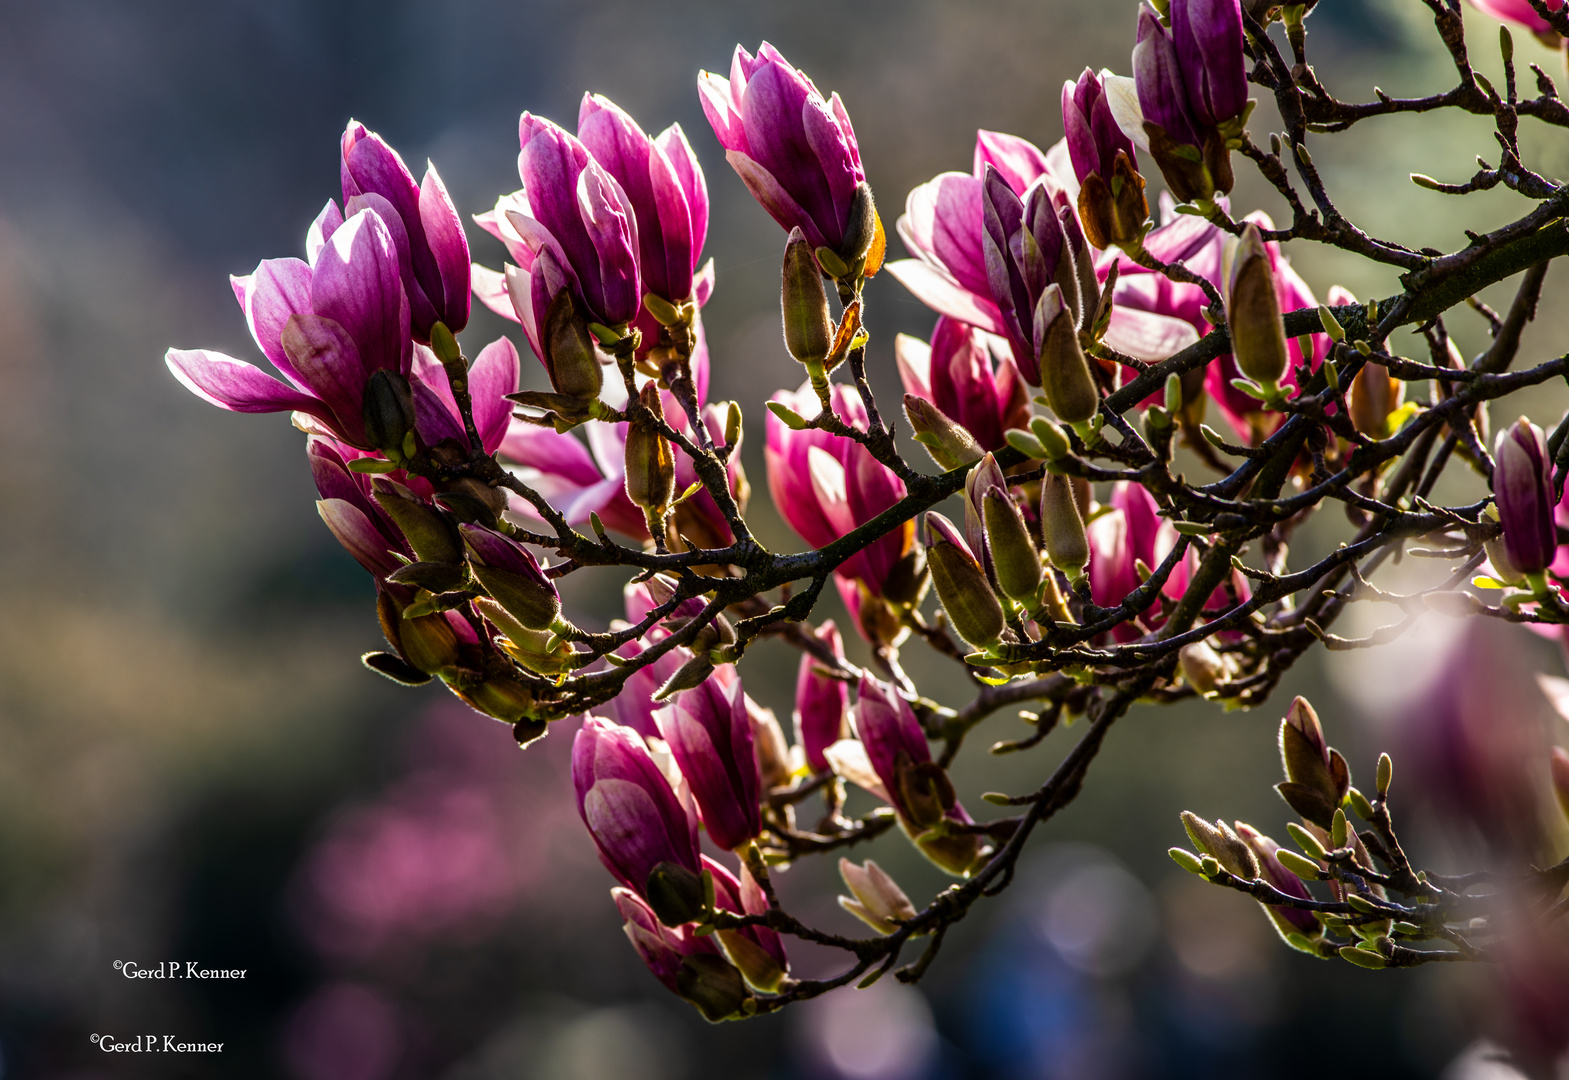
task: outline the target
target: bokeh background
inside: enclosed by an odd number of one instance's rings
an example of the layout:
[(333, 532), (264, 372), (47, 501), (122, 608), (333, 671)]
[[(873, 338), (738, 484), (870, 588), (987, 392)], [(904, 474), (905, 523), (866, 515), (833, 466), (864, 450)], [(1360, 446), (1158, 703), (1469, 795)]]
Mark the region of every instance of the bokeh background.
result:
[[(299, 1080), (809, 1078), (1316, 1076), (1328, 1069), (1396, 1078), (1490, 1076), (1483, 1039), (1508, 1019), (1494, 983), (1449, 966), (1376, 976), (1287, 952), (1250, 900), (1205, 886), (1169, 863), (1181, 808), (1282, 832), (1274, 732), (1291, 693), (1308, 693), (1364, 783), (1379, 749), (1423, 745), (1445, 715), (1453, 738), (1531, 748), (1569, 733), (1531, 691), (1530, 669), (1562, 673), (1556, 647), (1509, 627), (1479, 638), (1435, 614), (1397, 647), (1304, 660), (1267, 708), (1228, 714), (1208, 705), (1136, 710), (1114, 734), (1083, 797), (1040, 834), (1017, 885), (954, 933), (923, 987), (846, 991), (775, 1017), (711, 1028), (651, 979), (627, 946), (570, 796), (567, 730), (520, 754), (507, 733), (436, 690), (404, 691), (360, 668), (358, 654), (379, 645), (369, 581), (318, 522), (300, 436), (283, 418), (221, 414), (180, 389), (160, 363), (169, 345), (253, 354), (226, 276), (302, 248), (305, 225), (338, 189), (337, 138), (351, 116), (385, 135), (411, 163), (433, 158), (465, 214), (516, 187), (516, 116), (526, 108), (572, 126), (583, 91), (605, 92), (652, 130), (681, 121), (709, 176), (719, 288), (705, 314), (714, 356), (713, 396), (743, 401), (757, 530), (778, 549), (797, 543), (768, 506), (760, 453), (764, 396), (800, 381), (777, 331), (779, 233), (727, 167), (696, 102), (697, 69), (726, 70), (733, 46), (768, 39), (846, 101), (889, 226), (909, 189), (943, 169), (969, 169), (976, 128), (1002, 129), (1048, 145), (1060, 137), (1059, 89), (1087, 64), (1128, 71), (1133, 0), (991, 0), (837, 3), (195, 0), (0, 0), (0, 874), (0, 1077), (293, 1077)], [(1480, 119), (1385, 120), (1313, 150), (1345, 210), (1381, 236), (1450, 249), (1523, 205), (1505, 192), (1454, 202), (1408, 184), (1409, 171), (1463, 179), (1494, 143)], [(1444, 89), (1451, 79), (1417, 0), (1323, 0), (1309, 23), (1317, 73), (1346, 99)], [(1033, 787), (1076, 735), (1068, 730), (1030, 755), (988, 759), (984, 746), (1023, 730), (1008, 712), (981, 728), (955, 778), (972, 807), (982, 790)], [(1475, 822), (1453, 811), (1468, 778), (1437, 766), (1396, 771), (1450, 828), (1407, 829), (1435, 866), (1464, 856)], [(934, 317), (884, 275), (868, 291), (875, 385), (894, 393), (893, 333), (927, 334)], [(849, 931), (830, 865), (801, 865), (784, 877), (785, 896), (807, 919)], [(1387, 295), (1393, 277), (1327, 252), (1290, 251), (1311, 286)], [(225, 1043), (222, 1055), (150, 1058), (100, 1053), (88, 1036), (145, 1032)], [(765, 645), (742, 668), (749, 692), (788, 718), (796, 657)], [(212, 983), (124, 980), (115, 960), (246, 969), (244, 980)], [(920, 902), (943, 884), (896, 836), (872, 850)], [(571, 614), (591, 626), (619, 615), (618, 581), (573, 581)], [(1562, 352), (1562, 271), (1555, 271), (1527, 350)], [(1528, 125), (1526, 141), (1540, 172), (1563, 176), (1569, 152)], [(1304, 560), (1345, 530), (1332, 507), (1299, 540)], [(908, 658), (938, 698), (963, 692), (955, 673)], [(523, 337), (486, 313), (465, 334), (470, 354), (497, 334)], [(1473, 55), (1494, 72), (1493, 27), (1472, 13)], [(1563, 59), (1520, 34), (1520, 54), (1561, 75)], [(1461, 312), (1450, 331), (1474, 352), (1486, 327)], [(1233, 206), (1283, 208), (1246, 177)], [(1349, 618), (1347, 635), (1394, 619), (1373, 605)], [(1566, 402), (1552, 389), (1528, 405), (1549, 424)], [(501, 247), (471, 227), (476, 259), (499, 266)], [(1541, 756), (1504, 760), (1533, 791)], [(1411, 582), (1431, 569), (1411, 558), (1389, 580)], [(804, 971), (823, 971), (826, 958), (797, 950)]]

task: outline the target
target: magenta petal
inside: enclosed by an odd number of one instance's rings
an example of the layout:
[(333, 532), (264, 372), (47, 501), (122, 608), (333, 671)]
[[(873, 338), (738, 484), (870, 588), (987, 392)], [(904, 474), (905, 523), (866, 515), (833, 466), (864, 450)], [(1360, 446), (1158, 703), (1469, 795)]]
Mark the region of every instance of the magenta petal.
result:
[(460, 217), (434, 165), (428, 163), (419, 197), (419, 218), (441, 282), (441, 297), (430, 297), (437, 304), (442, 321), (456, 334), (466, 327), (470, 312), (470, 251)]
[(734, 150), (745, 153), (749, 150), (741, 118), (733, 111), (731, 82), (723, 77), (709, 72), (700, 72), (698, 80), (700, 103), (718, 141), (727, 151)]
[(842, 232), (855, 191), (864, 178), (851, 156), (849, 142), (837, 119), (819, 97), (808, 97), (802, 107), (801, 120), (806, 140), (813, 152), (827, 188), (829, 219), (819, 223), (824, 229), (831, 227), (839, 231), (834, 246), (843, 243)]
[(345, 328), (333, 320), (314, 315), (295, 315), (284, 330), (284, 343), (290, 359), (306, 384), (336, 418), (337, 426), (347, 441), (358, 446), (364, 445), (362, 409), (366, 380), (356, 344)]
[(694, 262), (705, 244), (709, 220), (709, 198), (704, 175), (680, 124), (673, 124), (655, 138), (655, 144), (666, 156), (683, 190), (689, 211), (691, 252)]
[(469, 379), (475, 424), (486, 452), (494, 453), (505, 438), (511, 420), (512, 404), (505, 396), (518, 390), (519, 358), (515, 346), (503, 336), (483, 348), (470, 368)]
[[(694, 246), (691, 211), (682, 179), (664, 152), (656, 148), (649, 156), (648, 166), (652, 200), (657, 209), (654, 221), (645, 224), (640, 218), (639, 228), (644, 254), (645, 289), (672, 301), (686, 300), (692, 293), (692, 274), (699, 249)], [(657, 252), (659, 263), (651, 268), (648, 253)], [(657, 237), (652, 243), (648, 234), (657, 228)]]
[(429, 328), (438, 316), (431, 300), (415, 277), (412, 246), (418, 238), (411, 238), (402, 218), (397, 215), (391, 203), (379, 194), (368, 192), (348, 199), (345, 204), (345, 212), (351, 216), (363, 210), (370, 210), (377, 214), (389, 232), (397, 255), (400, 280), (409, 303), (412, 326)]
[(409, 307), (402, 285), (399, 260), (391, 232), (380, 215), (365, 209), (346, 220), (343, 226), (334, 232), (317, 261), (312, 282), (312, 305), (315, 313), (339, 323), (355, 342), (365, 376), (381, 367), (407, 374), (413, 357)]
[(545, 428), (519, 423), (507, 431), (497, 451), (505, 458), (545, 474), (562, 478), (575, 486), (584, 487), (598, 482), (604, 478), (583, 443), (572, 435)]
[(785, 189), (773, 174), (742, 152), (732, 150), (726, 152), (726, 158), (754, 198), (785, 229), (801, 227), (807, 239), (814, 247), (827, 245), (827, 241), (817, 224)]
[(590, 302), (609, 325), (631, 322), (641, 306), (641, 278), (638, 260), (639, 238), (635, 213), (619, 183), (596, 162), (591, 161), (578, 177), (577, 194), (583, 232), (593, 246), (598, 270), (598, 295), (588, 280), (584, 282)]
[(1049, 170), (1046, 155), (1032, 143), (1019, 137), (999, 132), (978, 130), (974, 158), (974, 177), (983, 180), (987, 164), (993, 166), (1017, 195), (1022, 195), (1026, 189)]
[(166, 363), (173, 375), (192, 392), (212, 404), (229, 411), (255, 413), (301, 410), (326, 418), (331, 416), (316, 398), (291, 388), (252, 365), (220, 353), (208, 350), (170, 350), (166, 353)]
[(998, 335), (1004, 334), (1004, 324), (997, 305), (987, 297), (980, 296), (961, 287), (927, 263), (915, 258), (891, 261), (885, 265), (886, 270), (917, 298), (938, 313)]
[(313, 265), (322, 248), (335, 230), (342, 225), (344, 217), (336, 202), (330, 199), (308, 229), (306, 240), (307, 261)]
[(310, 266), (296, 258), (263, 260), (250, 276), (231, 279), (253, 337), (272, 365), (289, 380), (299, 385), (299, 380), (281, 345), (282, 330), (291, 315), (312, 312), (310, 297), (312, 274)]
[(402, 564), (389, 549), (387, 540), (362, 510), (346, 500), (331, 498), (319, 500), (317, 504), (320, 515), (337, 540), (356, 560), (376, 577), (381, 578), (399, 568)]

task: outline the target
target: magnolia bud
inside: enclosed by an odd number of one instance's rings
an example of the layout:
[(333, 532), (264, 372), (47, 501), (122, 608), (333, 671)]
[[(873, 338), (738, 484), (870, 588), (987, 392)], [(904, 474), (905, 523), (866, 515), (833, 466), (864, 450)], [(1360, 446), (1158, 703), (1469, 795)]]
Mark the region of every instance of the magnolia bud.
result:
[(854, 898), (839, 896), (840, 905), (881, 935), (890, 935), (898, 929), (898, 921), (913, 919), (917, 913), (905, 892), (874, 862), (869, 860), (862, 866), (857, 866), (846, 858), (840, 858), (839, 865), (841, 876)]
[(904, 398), (904, 408), (917, 441), (922, 443), (935, 463), (946, 471), (973, 463), (979, 460), (984, 452), (971, 433), (950, 419), (928, 400), (907, 393)]
[(789, 784), (792, 770), (789, 761), (789, 750), (781, 726), (772, 710), (764, 708), (748, 696), (743, 699), (751, 728), (755, 755), (762, 788), (765, 792)]
[(1085, 529), (1079, 505), (1069, 478), (1059, 474), (1046, 473), (1041, 484), (1040, 522), (1043, 545), (1052, 564), (1073, 579), (1078, 579), (1089, 560), (1089, 552)]
[(421, 562), (431, 563), (460, 564), (464, 558), (462, 544), (449, 520), (432, 506), (415, 497), (412, 491), (384, 477), (376, 477), (372, 482), (372, 496), (398, 527)]
[(929, 512), (927, 516), (927, 560), (939, 598), (956, 632), (971, 645), (982, 648), (995, 644), (1000, 638), (1005, 625), (1004, 613), (979, 562), (953, 524), (941, 514)]
[(1018, 506), (1005, 491), (993, 488), (983, 496), (983, 513), (986, 537), (998, 586), (1006, 596), (1029, 607), (1034, 605), (1043, 574), (1040, 558)]
[(688, 868), (667, 860), (659, 863), (651, 870), (645, 883), (644, 896), (650, 907), (664, 925), (674, 927), (693, 921), (701, 915), (705, 902), (705, 886), (701, 876)]
[(868, 256), (876, 236), (878, 217), (870, 185), (863, 181), (856, 188), (850, 207), (841, 245), (837, 253), (850, 268)]
[[(455, 680), (447, 684), (459, 698), (481, 713), (514, 725), (529, 720), (531, 728), (536, 725), (531, 716), (535, 703), (534, 689), (520, 680), (506, 676), (495, 676), (474, 687), (462, 685)], [(546, 725), (538, 721), (535, 737), (544, 733)]]
[(796, 227), (790, 234), (784, 257), (782, 279), (782, 314), (785, 343), (792, 357), (804, 365), (822, 365), (831, 350), (834, 333), (820, 271), (811, 248), (800, 229)]
[(1326, 830), (1331, 826), (1334, 814), (1350, 785), (1349, 771), (1340, 755), (1328, 747), (1315, 712), (1304, 698), (1298, 697), (1293, 702), (1280, 730), (1279, 741), (1287, 782), (1277, 785), (1277, 790), (1289, 805), (1306, 820)]
[(498, 533), (477, 526), (463, 525), (461, 530), (471, 552), (470, 564), (475, 577), (495, 601), (527, 629), (546, 630), (552, 628), (560, 614), (560, 597), (553, 583), (546, 577), (531, 553)]
[(1071, 425), (1086, 423), (1097, 414), (1099, 406), (1099, 394), (1080, 344), (1071, 311), (1065, 302), (1060, 288), (1054, 284), (1046, 286), (1034, 311), (1034, 336), (1039, 352), (1041, 386), (1053, 411), (1060, 420)]
[(1265, 388), (1276, 387), (1288, 368), (1286, 339), (1273, 270), (1266, 247), (1257, 226), (1249, 222), (1235, 250), (1231, 268), (1227, 318), (1234, 358), (1243, 374)]
[(1225, 665), (1222, 657), (1204, 640), (1185, 647), (1179, 652), (1179, 663), (1185, 679), (1194, 690), (1201, 695), (1211, 694), (1225, 675)]
[(1522, 416), (1512, 427), (1499, 432), (1494, 448), (1496, 464), (1493, 476), (1495, 501), (1503, 531), (1503, 546), (1512, 565), (1525, 575), (1539, 574), (1551, 564), (1556, 554), (1557, 534), (1554, 518), (1555, 503), (1552, 461), (1542, 431)]
[(401, 657), (413, 668), (428, 675), (438, 673), (457, 664), (459, 660), (457, 638), (444, 614), (431, 614), (409, 619), (403, 618), (403, 605), (393, 598), (391, 590), (379, 591), (377, 606), (379, 619), (385, 637)]
[(1191, 812), (1185, 811), (1180, 815), (1184, 827), (1195, 846), (1213, 856), (1230, 873), (1245, 880), (1251, 880), (1257, 877), (1259, 872), (1256, 858), (1251, 848), (1221, 820), (1212, 825)]
[(524, 626), (490, 597), (478, 597), (473, 602), (476, 609), (498, 629), (505, 638), (500, 643), (504, 651), (526, 669), (545, 676), (557, 676), (571, 670), (572, 648), (549, 630), (532, 630)]
[(737, 1015), (750, 997), (739, 971), (722, 956), (700, 953), (685, 956), (675, 977), (679, 995), (697, 1007), (706, 1020), (716, 1023)]
[(603, 377), (594, 339), (570, 289), (562, 288), (548, 306), (544, 325), (541, 329), (542, 347), (546, 353), (545, 364), (552, 386), (556, 393), (585, 402), (597, 399), (601, 391)]
[(913, 606), (922, 602), (931, 582), (924, 549), (919, 545), (912, 545), (910, 550), (900, 557), (888, 573), (883, 582), (883, 599), (894, 605)]
[(404, 440), (415, 424), (415, 410), (410, 383), (401, 373), (384, 368), (377, 368), (367, 381), (362, 398), (362, 415), (367, 443), (396, 460), (401, 459)]
[[(675, 467), (671, 445), (646, 416), (628, 425), (625, 449), (625, 487), (630, 502), (649, 513), (651, 523), (657, 523), (665, 514), (674, 495)], [(657, 385), (649, 381), (640, 392), (640, 403), (658, 420), (663, 421), (661, 398)]]
[(1094, 247), (1103, 250), (1110, 246), (1131, 244), (1142, 238), (1144, 223), (1149, 219), (1149, 209), (1145, 193), (1145, 182), (1124, 150), (1117, 150), (1112, 169), (1112, 177), (1103, 179), (1097, 171), (1084, 176), (1078, 199), (1079, 213), (1087, 239)]
[(1350, 418), (1356, 430), (1369, 438), (1382, 439), (1388, 434), (1389, 416), (1402, 406), (1405, 384), (1392, 376), (1385, 367), (1370, 362), (1364, 364), (1352, 383), (1348, 401)]

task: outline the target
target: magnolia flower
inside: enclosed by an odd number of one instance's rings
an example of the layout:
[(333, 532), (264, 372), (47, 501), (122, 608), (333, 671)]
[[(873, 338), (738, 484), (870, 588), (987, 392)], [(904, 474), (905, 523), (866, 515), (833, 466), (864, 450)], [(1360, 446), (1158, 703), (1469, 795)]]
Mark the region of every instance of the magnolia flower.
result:
[(814, 248), (827, 247), (849, 263), (864, 253), (846, 248), (856, 240), (853, 215), (865, 177), (851, 121), (837, 93), (825, 100), (807, 76), (792, 65), (770, 44), (764, 41), (755, 57), (738, 45), (734, 54), (729, 79), (703, 71), (698, 82), (703, 109), (730, 163), (756, 199), (787, 232), (799, 227)]
[[(766, 421), (768, 483), (775, 504), (798, 535), (813, 548), (822, 548), (897, 503), (907, 493), (903, 482), (854, 441), (814, 429), (792, 430), (770, 411)], [(864, 594), (881, 598), (897, 565), (911, 552), (914, 540), (914, 522), (907, 522), (842, 562), (835, 573), (835, 582), (851, 611), (859, 616)], [(868, 426), (864, 407), (854, 389), (838, 384), (833, 389), (834, 409), (844, 421), (863, 430)], [(772, 397), (808, 418), (819, 410), (818, 398), (806, 382), (796, 392), (780, 391)], [(859, 617), (856, 626), (867, 632)]]
[(418, 185), (400, 156), (379, 136), (351, 119), (342, 138), (340, 163), (345, 213), (351, 215), (363, 207), (375, 208), (391, 230), (400, 255), (401, 277), (410, 306), (413, 337), (428, 345), (433, 325), (439, 320), (455, 335), (467, 325), (470, 312), (470, 255), (461, 220), (433, 164), (428, 163), (423, 182)]
[(257, 345), (285, 381), (280, 381), (248, 363), (211, 350), (169, 350), (165, 360), (172, 373), (192, 392), (222, 409), (239, 412), (295, 411), (306, 428), (361, 449), (370, 449), (363, 416), (364, 395), (372, 373), (382, 369), (407, 378), (413, 359), (409, 306), (401, 281), (399, 256), (390, 228), (376, 210), (362, 209), (340, 224), (334, 220), (336, 209), (330, 203), (308, 237), (309, 263), (296, 259), (264, 260), (251, 275), (230, 279)]

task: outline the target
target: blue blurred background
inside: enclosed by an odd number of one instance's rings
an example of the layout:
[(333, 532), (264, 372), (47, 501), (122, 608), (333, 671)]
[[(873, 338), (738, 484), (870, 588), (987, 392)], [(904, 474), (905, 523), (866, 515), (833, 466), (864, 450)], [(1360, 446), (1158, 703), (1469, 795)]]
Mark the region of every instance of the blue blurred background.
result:
[[(906, 191), (944, 169), (968, 170), (977, 127), (1013, 132), (1046, 146), (1060, 137), (1059, 87), (1086, 65), (1128, 71), (1133, 0), (729, 4), (716, 2), (169, 0), (0, 3), (0, 607), (0, 1077), (294, 1077), (300, 1080), (808, 1078), (1131, 1077), (1482, 1076), (1477, 1042), (1497, 1019), (1488, 984), (1466, 971), (1424, 970), (1376, 976), (1287, 952), (1250, 900), (1202, 885), (1168, 862), (1184, 808), (1282, 833), (1274, 731), (1292, 692), (1312, 695), (1331, 738), (1365, 776), (1457, 644), (1446, 621), (1404, 649), (1304, 661), (1266, 709), (1229, 715), (1210, 705), (1137, 710), (1115, 734), (1083, 797), (1042, 832), (1016, 886), (953, 934), (924, 986), (849, 991), (746, 1025), (709, 1026), (652, 980), (628, 948), (570, 796), (567, 730), (520, 754), (507, 732), (434, 689), (401, 691), (358, 666), (358, 654), (379, 644), (370, 582), (319, 523), (301, 438), (283, 418), (220, 414), (181, 390), (160, 363), (166, 346), (254, 353), (226, 278), (268, 257), (300, 254), (306, 225), (338, 187), (338, 136), (351, 116), (383, 134), (413, 164), (431, 157), (466, 215), (516, 187), (516, 117), (525, 108), (573, 126), (583, 91), (606, 93), (652, 131), (680, 120), (708, 174), (719, 287), (705, 314), (714, 356), (713, 395), (744, 403), (756, 522), (771, 547), (798, 544), (768, 506), (761, 459), (762, 398), (801, 379), (778, 338), (777, 275), (782, 236), (731, 173), (698, 108), (696, 71), (726, 71), (734, 44), (769, 40), (847, 103), (890, 232)], [(1460, 179), (1493, 144), (1481, 120), (1439, 118), (1380, 126), (1314, 150), (1348, 212), (1384, 236), (1447, 248), (1520, 207), (1506, 192), (1479, 197), (1471, 214), (1405, 182), (1411, 170)], [(1309, 22), (1318, 75), (1349, 99), (1443, 89), (1450, 81), (1416, 0), (1325, 0)], [(1006, 713), (980, 730), (955, 778), (972, 807), (983, 790), (1033, 787), (1077, 735), (1070, 729), (1031, 754), (988, 760), (983, 747), (1024, 730)], [(884, 275), (869, 290), (874, 383), (894, 394), (893, 333), (928, 333), (933, 316)], [(827, 864), (799, 866), (783, 877), (784, 896), (808, 921), (850, 932)], [(1322, 253), (1290, 252), (1319, 296), (1337, 281), (1364, 295), (1394, 291), (1391, 275)], [(741, 670), (752, 695), (788, 719), (796, 657), (766, 645)], [(147, 1032), (225, 1043), (221, 1055), (106, 1055), (88, 1036)], [(246, 969), (239, 982), (127, 981), (112, 966), (117, 960)], [(573, 617), (600, 627), (620, 612), (619, 582), (604, 574), (568, 590)], [(871, 850), (920, 902), (944, 884), (894, 836)], [(1559, 672), (1554, 647), (1508, 628), (1492, 647), (1503, 661)], [(525, 352), (526, 378), (541, 381), (517, 329), (482, 312), (464, 337), (469, 351), (507, 331)], [(1569, 736), (1530, 701), (1512, 709), (1535, 738)], [(1544, 352), (1566, 323), (1550, 300), (1526, 345)], [(1569, 153), (1528, 132), (1540, 169), (1561, 176)], [(1245, 178), (1233, 205), (1282, 213), (1278, 200)], [(476, 260), (499, 266), (501, 247), (471, 227)], [(1486, 327), (1459, 315), (1450, 331), (1475, 350)], [(1563, 60), (1521, 35), (1521, 53), (1561, 73)], [(1300, 541), (1308, 554), (1339, 536), (1327, 519)], [(834, 958), (796, 949), (804, 973), (827, 973)], [(1423, 851), (1441, 860), (1465, 845), (1435, 833)], [(953, 700), (962, 682), (939, 669), (929, 690)], [(1530, 408), (1545, 423), (1565, 404), (1555, 390)], [(1493, 27), (1474, 18), (1475, 53), (1488, 55)]]

